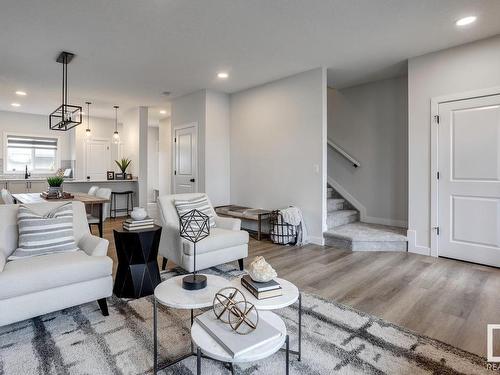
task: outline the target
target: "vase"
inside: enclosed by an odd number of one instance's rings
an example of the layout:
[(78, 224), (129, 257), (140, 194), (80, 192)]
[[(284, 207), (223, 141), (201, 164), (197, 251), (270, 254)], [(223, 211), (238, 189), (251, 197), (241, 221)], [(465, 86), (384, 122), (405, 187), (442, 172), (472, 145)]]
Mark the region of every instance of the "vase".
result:
[(142, 220), (146, 218), (147, 216), (147, 212), (144, 208), (140, 207), (134, 207), (130, 215), (133, 220)]
[(54, 187), (56, 186), (49, 186), (49, 194), (62, 194), (62, 186)]

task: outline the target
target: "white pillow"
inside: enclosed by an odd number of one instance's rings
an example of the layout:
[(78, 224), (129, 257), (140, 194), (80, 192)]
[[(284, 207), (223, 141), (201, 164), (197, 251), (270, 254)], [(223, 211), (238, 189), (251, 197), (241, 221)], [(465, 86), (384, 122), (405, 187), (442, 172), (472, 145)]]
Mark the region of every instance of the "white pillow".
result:
[(178, 213), (179, 217), (194, 209), (195, 209), (205, 214), (209, 217), (210, 227), (216, 227), (215, 221), (215, 217), (211, 206), (208, 201), (208, 199), (204, 196), (188, 200), (183, 200), (175, 199), (174, 204)]
[(34, 212), (24, 205), (19, 205), (18, 216), (18, 228), (19, 232), (18, 247), (13, 254), (8, 257), (8, 260), (12, 260), (25, 258), (59, 252), (67, 252), (79, 250), (75, 242), (73, 230), (73, 210), (72, 203), (69, 202), (50, 211), (43, 215)]

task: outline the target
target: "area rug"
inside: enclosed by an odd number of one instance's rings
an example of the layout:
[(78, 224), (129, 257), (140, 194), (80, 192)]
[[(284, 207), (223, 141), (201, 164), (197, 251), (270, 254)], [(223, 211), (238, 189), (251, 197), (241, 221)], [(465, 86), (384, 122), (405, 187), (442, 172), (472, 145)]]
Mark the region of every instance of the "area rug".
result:
[[(110, 316), (104, 318), (94, 302), (0, 328), (0, 375), (57, 374), (137, 374), (152, 373), (153, 350), (152, 337), (152, 297), (147, 297), (135, 300), (125, 300), (114, 297), (109, 299)], [(429, 338), (421, 336), (374, 317), (313, 295), (303, 294), (303, 350), (301, 363), (292, 354), (290, 374), (484, 374), (493, 372), (487, 370), (485, 359)], [(189, 351), (189, 311), (161, 309), (159, 320), (160, 361), (165, 363)], [(235, 366), (236, 374), (285, 374), (285, 357), (282, 351), (269, 358), (258, 362)], [(297, 305), (277, 311), (285, 321), (291, 337), (291, 349), (297, 347)], [(196, 362), (193, 356), (160, 373), (164, 374), (196, 374)], [(214, 361), (202, 360), (202, 374), (224, 374), (229, 372), (223, 365)], [(207, 273), (218, 274), (229, 279), (240, 274), (231, 264), (209, 269)], [(162, 273), (163, 279), (178, 275), (181, 271), (177, 269)]]

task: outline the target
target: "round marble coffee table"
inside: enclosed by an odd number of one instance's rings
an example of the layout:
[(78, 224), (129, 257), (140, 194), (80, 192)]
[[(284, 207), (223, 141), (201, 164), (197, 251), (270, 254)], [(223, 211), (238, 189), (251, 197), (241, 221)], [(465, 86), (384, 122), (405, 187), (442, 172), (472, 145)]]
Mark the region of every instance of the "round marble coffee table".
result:
[(153, 326), (154, 350), (154, 373), (160, 370), (171, 366), (194, 354), (192, 353), (187, 354), (164, 366), (158, 367), (158, 361), (157, 338), (157, 303), (170, 308), (181, 309), (191, 309), (191, 325), (193, 325), (194, 316), (193, 309), (198, 309), (212, 306), (215, 294), (221, 289), (230, 286), (230, 282), (222, 277), (213, 275), (205, 275), (207, 278), (207, 287), (199, 290), (186, 290), (182, 288), (182, 280), (186, 275), (181, 275), (169, 279), (160, 283), (154, 290)]
[(278, 278), (273, 279), (280, 284), (282, 288), (283, 294), (280, 296), (263, 299), (258, 299), (241, 284), (241, 277), (231, 280), (231, 286), (240, 289), (247, 300), (253, 304), (260, 311), (266, 311), (275, 310), (287, 307), (297, 302), (298, 301), (299, 306), (298, 313), (299, 311), (298, 322), (298, 351), (290, 350), (290, 353), (297, 355), (299, 361), (301, 361), (301, 353), (302, 309), (301, 294), (298, 288), (292, 283), (284, 279)]
[[(278, 315), (269, 311), (259, 311), (259, 320), (264, 320), (271, 325), (280, 331), (281, 335), (275, 339), (247, 352), (236, 358), (234, 358), (209, 334), (200, 326), (196, 320), (192, 326), (191, 331), (191, 336), (192, 340), (197, 347), (197, 374), (201, 375), (201, 364), (202, 354), (212, 359), (226, 363), (234, 364), (238, 363), (253, 362), (269, 357), (281, 349), (284, 343), (286, 346), (286, 374), (289, 375), (289, 340), (284, 322)], [(236, 340), (239, 336), (235, 334)], [(209, 314), (214, 312), (208, 311)]]

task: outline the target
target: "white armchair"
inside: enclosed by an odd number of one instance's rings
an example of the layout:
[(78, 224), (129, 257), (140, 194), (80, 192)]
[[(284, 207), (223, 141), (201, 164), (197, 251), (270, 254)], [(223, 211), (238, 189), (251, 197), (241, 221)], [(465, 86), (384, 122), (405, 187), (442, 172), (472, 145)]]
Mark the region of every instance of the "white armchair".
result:
[[(249, 236), (246, 231), (241, 230), (241, 220), (232, 218), (219, 217), (212, 208), (213, 214), (215, 218), (216, 227), (210, 228), (210, 235), (196, 244), (196, 255), (197, 271), (221, 264), (238, 260), (240, 269), (243, 270), (243, 259), (248, 256), (248, 246)], [(158, 206), (163, 227), (159, 248), (159, 254), (164, 258), (162, 268), (165, 269), (168, 258), (179, 266), (189, 272), (194, 272), (194, 247), (192, 243), (180, 237), (179, 232), (179, 217), (174, 203), (175, 199), (192, 199), (207, 195), (202, 193), (193, 193), (191, 194), (185, 194), (169, 195), (163, 196), (158, 199)]]
[[(69, 307), (93, 301), (97, 301), (104, 315), (108, 315), (106, 298), (112, 296), (112, 260), (106, 256), (109, 242), (105, 239), (91, 235), (86, 218), (85, 206), (80, 202), (72, 202), (73, 208), (73, 230), (75, 240), (81, 250), (72, 252), (56, 253), (7, 261), (8, 256), (18, 247), (18, 234), (17, 219), (18, 205), (0, 205), (0, 326), (9, 324)], [(27, 205), (35, 212), (44, 213), (66, 202), (52, 202)]]

